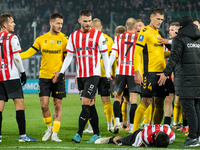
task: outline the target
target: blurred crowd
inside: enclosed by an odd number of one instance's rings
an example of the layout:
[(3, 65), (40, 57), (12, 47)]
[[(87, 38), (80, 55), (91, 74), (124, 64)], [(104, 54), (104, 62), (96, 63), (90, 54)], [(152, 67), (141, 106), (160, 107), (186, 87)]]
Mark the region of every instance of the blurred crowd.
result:
[[(104, 28), (109, 28), (110, 20), (110, 16), (111, 12), (115, 12), (114, 13), (115, 20), (122, 20), (127, 19), (126, 15), (134, 13), (138, 16), (137, 17), (133, 16), (137, 19), (149, 20), (149, 13), (152, 8), (161, 8), (165, 13), (174, 12), (189, 11), (193, 12), (196, 11), (200, 11), (200, 1), (196, 0), (3, 0), (1, 1), (7, 4), (7, 11), (13, 14), (15, 21), (16, 25), (15, 30), (15, 34), (19, 37), (20, 41), (23, 51), (30, 46), (33, 42), (33, 29), (31, 25), (33, 21), (37, 21), (37, 36), (41, 35), (49, 31), (49, 15), (56, 12), (63, 13), (61, 14), (65, 17), (62, 32), (69, 36), (73, 31), (79, 29), (79, 25), (77, 21), (80, 10), (87, 9), (92, 12), (93, 18), (98, 17), (102, 22)], [(15, 13), (16, 5), (20, 10), (25, 10), (24, 13)], [(121, 22), (116, 22), (118, 26)], [(122, 13), (118, 16), (117, 13)]]

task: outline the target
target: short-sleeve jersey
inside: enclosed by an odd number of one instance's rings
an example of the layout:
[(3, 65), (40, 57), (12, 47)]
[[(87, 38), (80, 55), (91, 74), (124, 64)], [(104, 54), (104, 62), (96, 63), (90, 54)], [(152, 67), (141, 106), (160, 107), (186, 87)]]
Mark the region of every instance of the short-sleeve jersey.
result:
[(45, 34), (38, 37), (34, 43), (31, 48), (35, 49), (37, 51), (41, 50), (42, 57), (41, 58), (41, 62), (39, 78), (51, 79), (55, 76), (53, 73), (58, 71), (61, 69), (64, 58), (64, 57), (63, 53), (66, 52), (66, 47), (68, 40), (66, 35), (62, 33), (61, 32), (55, 35), (53, 35), (49, 32), (45, 33)]
[(121, 34), (116, 37), (113, 44), (112, 49), (113, 50), (117, 51), (118, 55), (118, 61), (117, 65), (116, 74), (123, 75), (127, 75), (132, 76), (136, 75), (134, 73), (134, 66), (133, 62), (134, 60), (134, 56), (135, 46), (137, 38), (137, 34), (133, 33), (126, 32), (126, 33)]
[(16, 52), (17, 53), (21, 52), (21, 47), (18, 39), (16, 35), (5, 32), (0, 32), (0, 81), (4, 81), (16, 79), (19, 79), (19, 74), (18, 70), (15, 65), (13, 56)]
[[(106, 34), (103, 34), (105, 38), (108, 50), (108, 52), (107, 50), (109, 57), (112, 50), (113, 41), (111, 37)], [(101, 76), (99, 77), (105, 77), (105, 71), (103, 63), (103, 60), (101, 56)]]
[(99, 31), (92, 28), (86, 33), (82, 33), (81, 29), (74, 32), (70, 35), (68, 44), (66, 49), (67, 49), (68, 52), (75, 53), (76, 57), (77, 76), (78, 78), (94, 76), (100, 76), (100, 71), (101, 73), (100, 66), (100, 52), (105, 52), (107, 51), (107, 47), (105, 39), (102, 32)]
[(169, 144), (171, 144), (175, 139), (175, 133), (171, 130), (169, 126), (165, 125), (156, 124), (154, 125), (150, 124), (141, 131), (142, 133), (142, 141), (143, 141), (142, 143), (146, 146), (152, 143), (153, 143), (154, 140), (153, 139), (152, 135), (154, 135), (156, 133), (161, 132), (165, 132), (169, 137)]
[(139, 71), (140, 65), (139, 67), (140, 62), (140, 58), (142, 60), (143, 70), (141, 70), (143, 75), (144, 72), (163, 72), (164, 69), (166, 65), (165, 63), (164, 56), (164, 48), (165, 48), (164, 44), (161, 44), (159, 43), (157, 38), (161, 36), (158, 29), (154, 30), (149, 25), (145, 27), (139, 32), (138, 38), (136, 43), (135, 56), (134, 55), (135, 62), (134, 60), (135, 71)]

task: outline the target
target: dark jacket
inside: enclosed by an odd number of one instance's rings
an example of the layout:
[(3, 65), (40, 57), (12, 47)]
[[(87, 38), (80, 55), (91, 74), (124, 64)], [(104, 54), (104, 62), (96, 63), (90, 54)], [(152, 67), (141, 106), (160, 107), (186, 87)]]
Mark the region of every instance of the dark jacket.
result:
[(177, 36), (173, 38), (171, 53), (166, 67), (163, 72), (166, 74), (170, 75), (174, 70), (176, 65), (178, 64), (178, 71), (179, 72), (175, 73), (176, 82), (179, 83), (174, 85), (178, 87), (180, 99), (200, 99), (200, 32), (197, 27), (197, 26), (193, 24), (189, 24), (189, 25), (179, 29)]

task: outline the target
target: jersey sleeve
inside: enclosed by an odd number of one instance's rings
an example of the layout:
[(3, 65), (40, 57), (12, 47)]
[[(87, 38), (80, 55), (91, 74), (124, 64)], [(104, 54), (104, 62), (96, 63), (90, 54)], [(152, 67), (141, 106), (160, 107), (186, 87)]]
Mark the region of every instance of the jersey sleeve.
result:
[(63, 52), (65, 58), (67, 54), (66, 48), (68, 41), (68, 35), (67, 37), (64, 33), (63, 37), (64, 35), (63, 39), (64, 37), (63, 42), (62, 50)]
[(75, 52), (72, 41), (72, 36), (70, 35), (67, 46), (66, 45), (66, 50), (72, 53), (74, 53)]
[(118, 47), (117, 44), (118, 46), (117, 41), (117, 37), (119, 36), (115, 37), (114, 42), (112, 46), (112, 50), (118, 51)]
[(143, 50), (148, 39), (148, 34), (145, 34), (147, 33), (143, 31), (146, 31), (146, 28), (143, 28), (139, 33), (138, 38), (136, 44), (134, 55), (134, 69), (135, 71), (139, 71), (140, 69), (140, 60), (142, 53)]
[(13, 54), (21, 52), (21, 47), (17, 36), (15, 35), (14, 35), (11, 40), (11, 43)]
[(99, 48), (100, 52), (106, 52), (108, 50), (107, 47), (106, 41), (104, 36), (103, 35), (102, 33), (99, 40)]

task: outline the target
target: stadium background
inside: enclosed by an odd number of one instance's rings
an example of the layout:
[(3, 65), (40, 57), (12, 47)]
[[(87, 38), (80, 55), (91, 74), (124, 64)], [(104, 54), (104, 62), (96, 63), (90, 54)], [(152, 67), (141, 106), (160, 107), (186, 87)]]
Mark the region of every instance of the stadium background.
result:
[[(128, 0), (0, 0), (0, 13), (12, 13), (16, 24), (14, 34), (17, 35), (21, 43), (22, 51), (26, 51), (33, 43), (35, 39), (35, 35), (37, 37), (49, 31), (49, 15), (56, 12), (63, 13), (61, 14), (65, 17), (62, 32), (68, 36), (74, 31), (80, 28), (79, 24), (77, 21), (80, 10), (87, 9), (91, 11), (93, 18), (98, 18), (102, 21), (103, 27), (102, 33), (103, 32), (107, 34), (113, 38), (114, 32), (115, 27), (119, 25), (125, 25), (126, 18), (132, 17), (136, 19), (143, 19), (146, 25), (150, 22), (149, 15), (152, 8), (160, 8), (164, 11), (165, 17), (163, 22), (161, 26), (161, 30), (167, 38), (168, 36), (168, 31), (170, 23), (179, 21), (179, 18), (184, 15), (189, 15), (193, 18), (200, 18), (200, 1), (196, 0)], [(23, 61), (24, 66), (28, 77), (28, 82), (23, 88), (25, 93), (38, 93), (38, 80), (40, 63), (41, 57), (41, 53), (39, 52), (32, 57)], [(74, 58), (73, 61), (69, 67), (66, 72), (66, 85), (67, 93), (78, 93), (77, 87), (74, 83), (74, 78), (76, 69), (75, 62)], [(36, 31), (34, 37), (34, 31), (33, 22), (36, 22)]]

